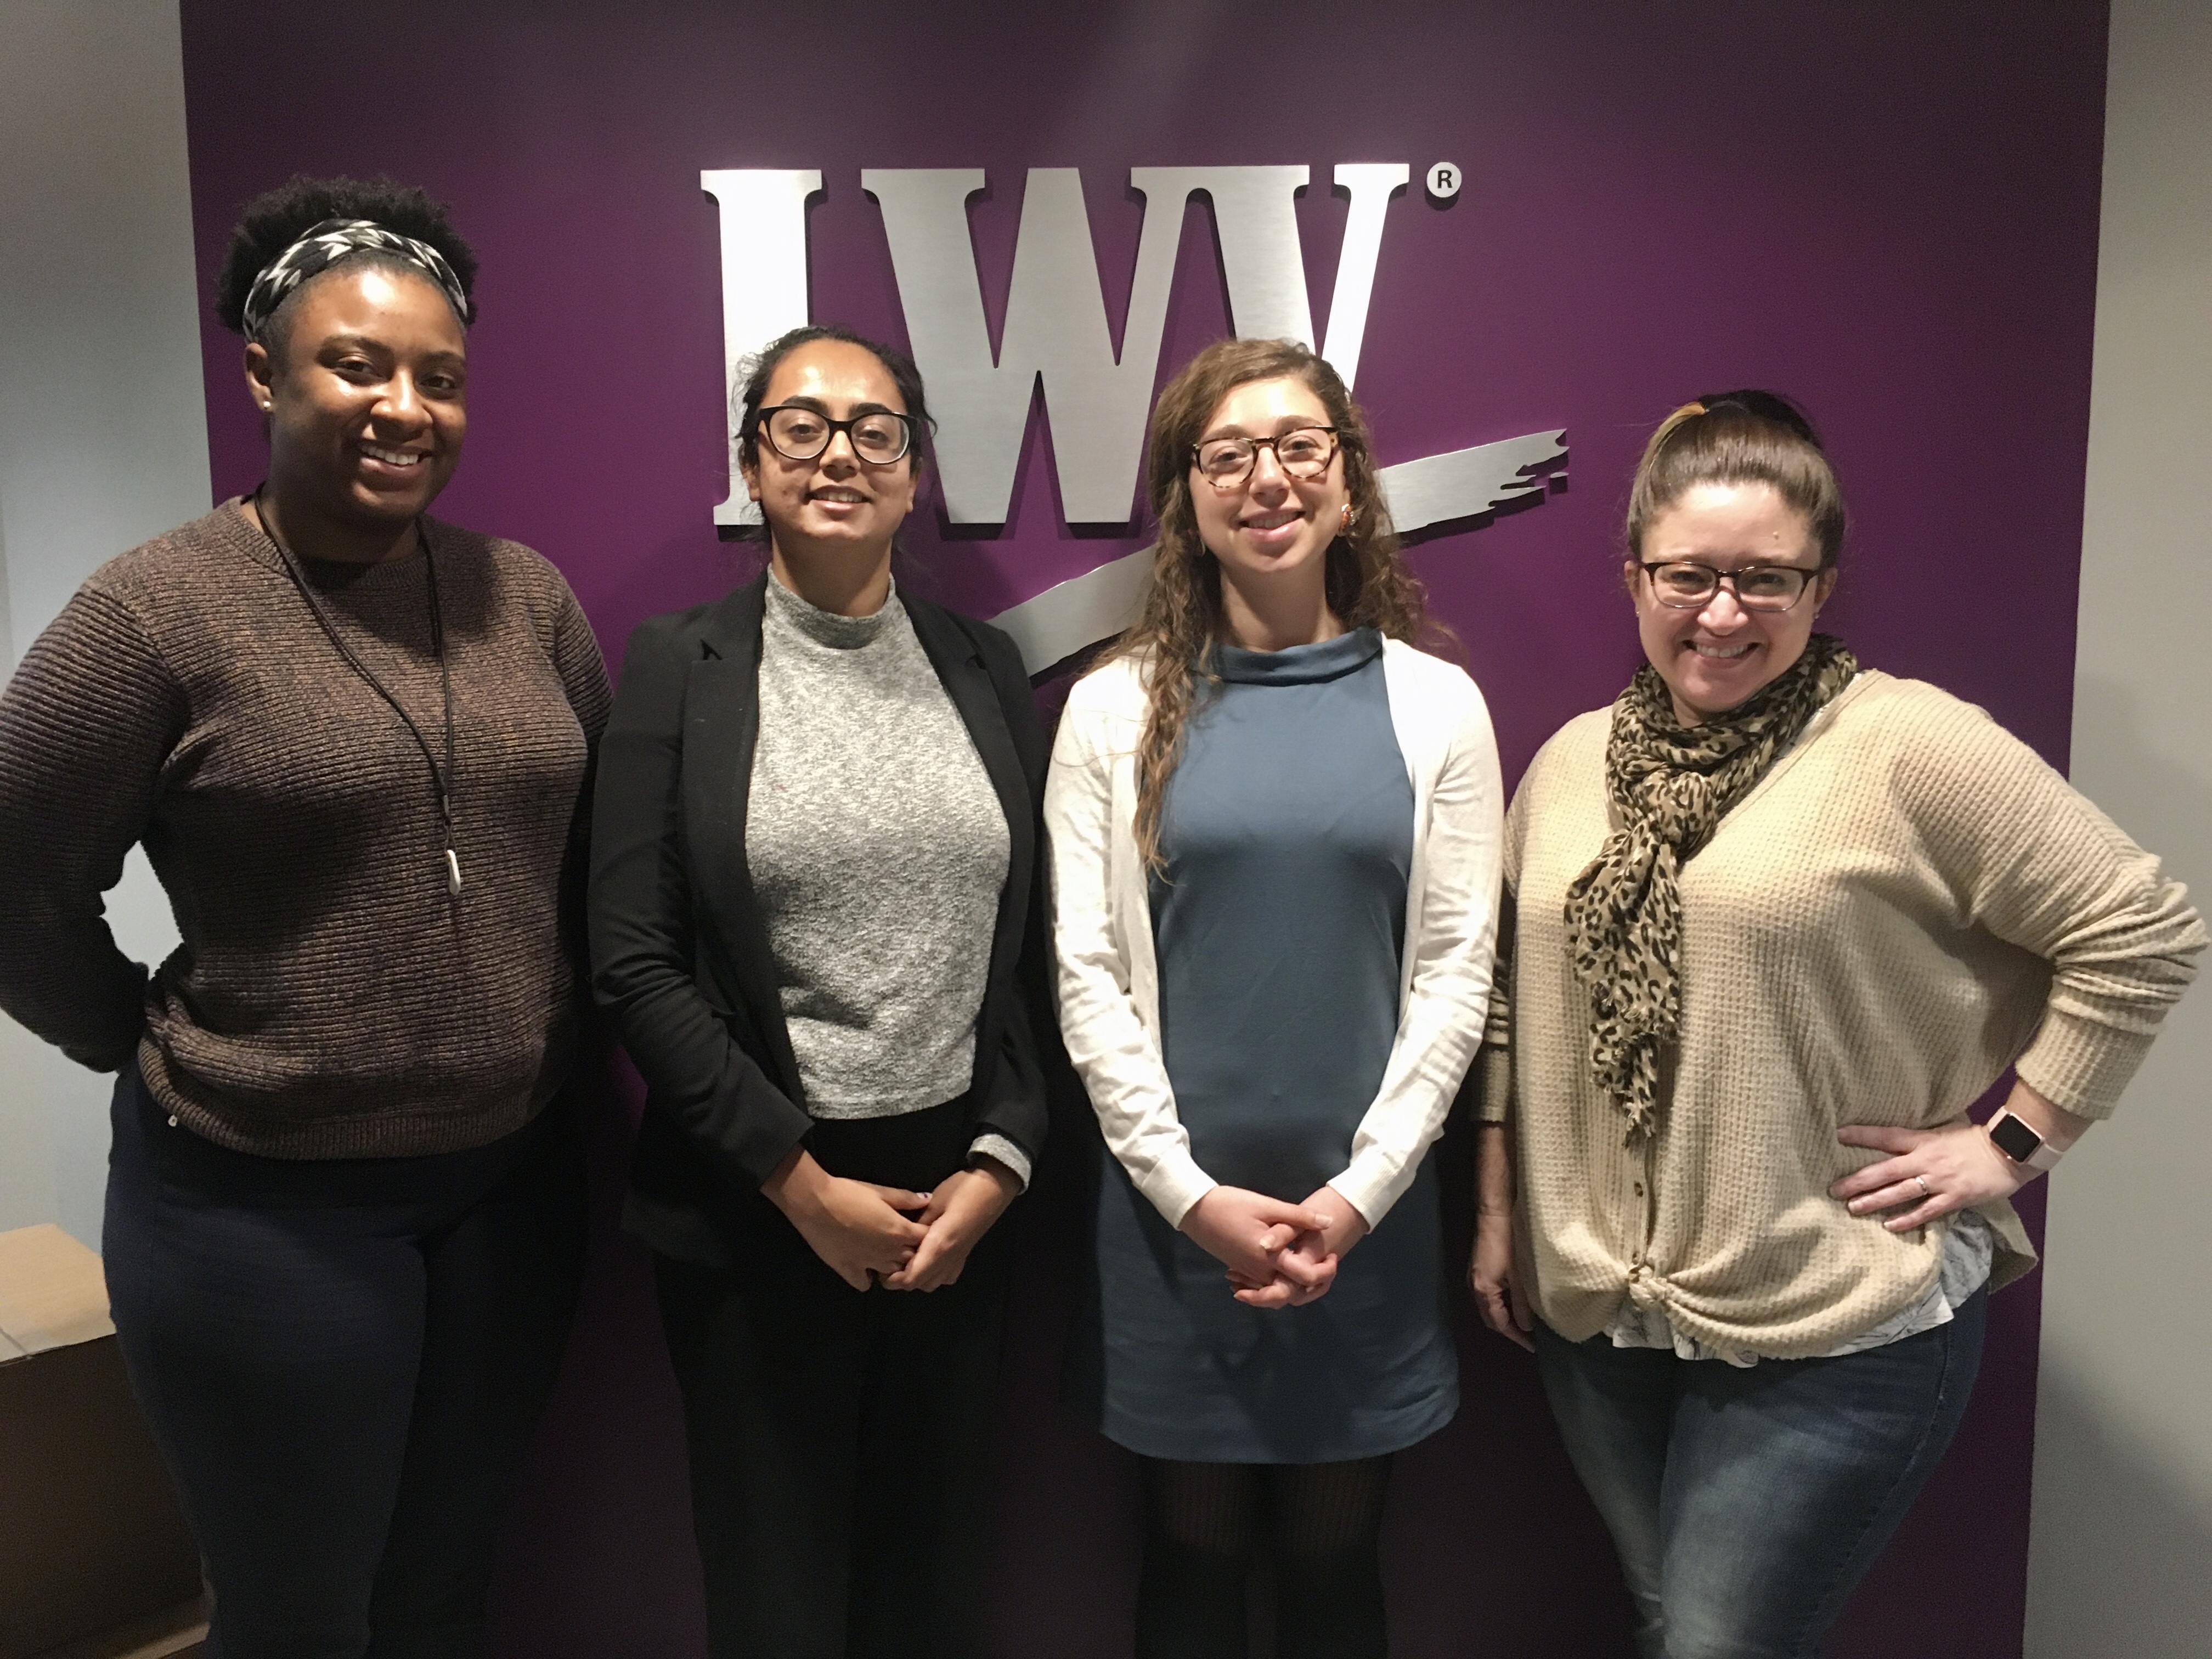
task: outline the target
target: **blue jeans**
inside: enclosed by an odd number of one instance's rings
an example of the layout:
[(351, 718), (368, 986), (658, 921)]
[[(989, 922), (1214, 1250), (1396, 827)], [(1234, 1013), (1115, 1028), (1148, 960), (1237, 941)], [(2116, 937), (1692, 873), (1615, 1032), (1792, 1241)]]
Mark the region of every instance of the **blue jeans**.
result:
[(1537, 1323), (1540, 1373), (1571, 1459), (1613, 1538), (1638, 1618), (1642, 1659), (1809, 1659), (1945, 1452), (1963, 1415), (1981, 1358), (1987, 1298), (1982, 1290), (1941, 1328), (1851, 1356), (1732, 1366), (1721, 1360), (1682, 1361), (1668, 1351), (1615, 1348), (1605, 1334), (1573, 1344)]

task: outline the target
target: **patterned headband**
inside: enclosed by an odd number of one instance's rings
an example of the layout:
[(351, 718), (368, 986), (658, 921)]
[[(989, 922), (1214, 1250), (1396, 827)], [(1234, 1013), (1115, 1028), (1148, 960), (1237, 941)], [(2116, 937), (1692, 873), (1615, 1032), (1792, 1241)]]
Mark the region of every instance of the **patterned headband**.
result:
[(332, 218), (319, 222), (289, 246), (257, 276), (242, 309), (243, 331), (248, 341), (258, 341), (270, 316), (301, 284), (352, 253), (368, 249), (392, 255), (421, 270), (439, 287), (465, 327), (471, 316), (469, 301), (452, 268), (434, 246), (366, 220)]

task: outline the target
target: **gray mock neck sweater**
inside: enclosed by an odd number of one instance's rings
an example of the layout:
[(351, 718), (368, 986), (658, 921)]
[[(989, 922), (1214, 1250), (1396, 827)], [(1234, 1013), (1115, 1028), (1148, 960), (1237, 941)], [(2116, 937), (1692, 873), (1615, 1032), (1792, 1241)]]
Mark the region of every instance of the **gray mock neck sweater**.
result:
[[(811, 1114), (827, 1120), (889, 1116), (929, 1108), (964, 1094), (973, 1079), (975, 1030), (1009, 856), (1009, 830), (992, 783), (895, 590), (874, 615), (854, 617), (822, 611), (770, 576), (766, 584), (758, 686), (759, 726), (749, 795), (745, 855), (779, 970), (781, 1004)], [(1027, 1159), (1011, 1143), (988, 1134), (975, 1146), (1028, 1180)]]

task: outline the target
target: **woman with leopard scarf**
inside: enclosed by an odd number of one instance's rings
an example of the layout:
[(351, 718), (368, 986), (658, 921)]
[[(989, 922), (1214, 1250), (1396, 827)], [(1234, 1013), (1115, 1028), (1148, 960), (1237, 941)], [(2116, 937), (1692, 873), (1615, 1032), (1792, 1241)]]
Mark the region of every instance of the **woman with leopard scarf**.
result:
[[(1866, 670), (1814, 620), (1833, 591), (1845, 515), (1833, 471), (1804, 416), (1773, 394), (1739, 391), (1684, 405), (1650, 441), (1631, 492), (1624, 573), (1649, 660), (1612, 707), (1571, 721), (1533, 761), (1508, 817), (1505, 869), (1517, 938), (1486, 1035), (1478, 1233), (1470, 1279), (1490, 1328), (1533, 1350), (1571, 1456), (1617, 1543), (1648, 1659), (1811, 1654), (1933, 1470), (1961, 1419), (1979, 1359), (1986, 1295), (2028, 1269), (2033, 1253), (2008, 1200), (2113, 1107), (2206, 940), (2181, 888), (2063, 779), (1982, 712), (1928, 684)], [(2016, 1080), (1986, 1128), (1966, 1114), (2011, 1065)]]

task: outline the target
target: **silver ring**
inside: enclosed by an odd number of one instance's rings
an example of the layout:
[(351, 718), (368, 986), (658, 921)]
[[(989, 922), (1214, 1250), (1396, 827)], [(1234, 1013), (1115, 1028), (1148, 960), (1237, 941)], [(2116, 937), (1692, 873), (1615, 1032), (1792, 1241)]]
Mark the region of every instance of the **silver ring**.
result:
[(1923, 1176), (1917, 1175), (1912, 1178), (1919, 1187), (1923, 1200), (1932, 1198), (1933, 1194)]

